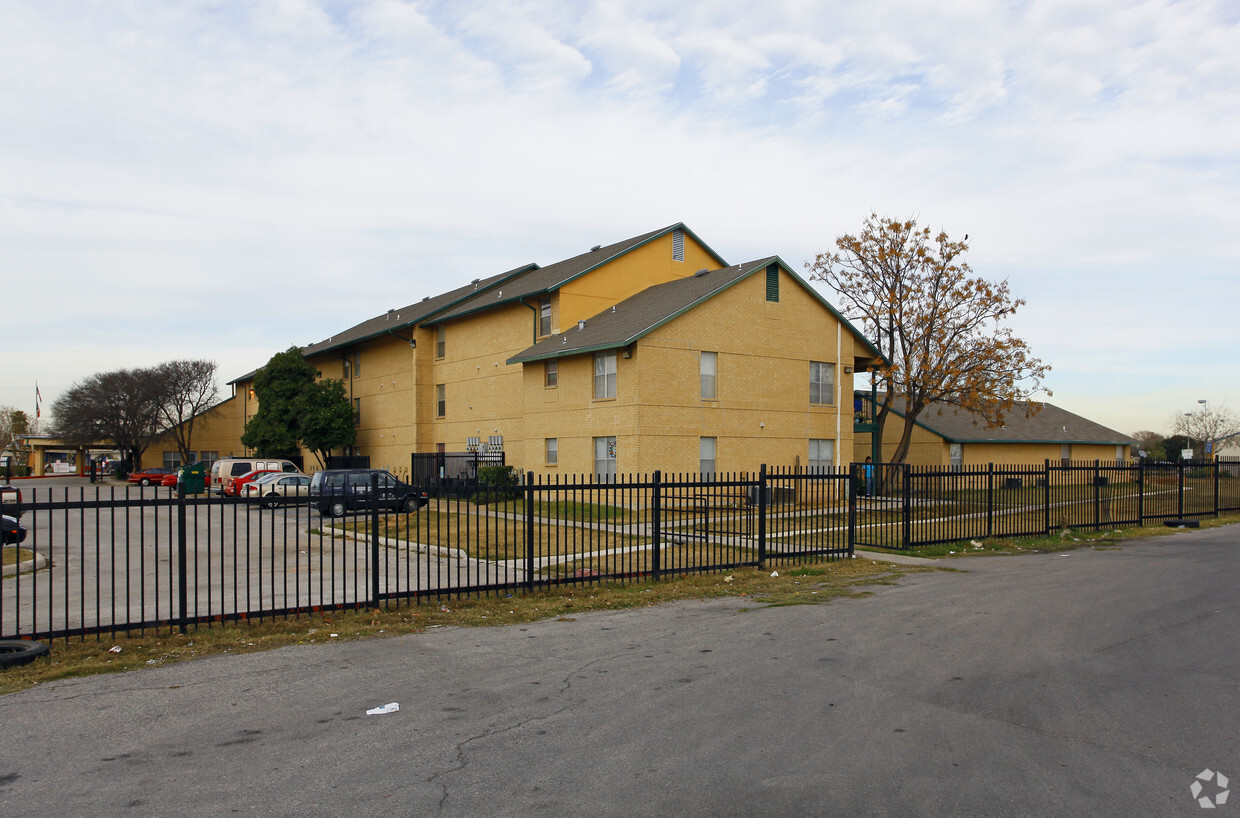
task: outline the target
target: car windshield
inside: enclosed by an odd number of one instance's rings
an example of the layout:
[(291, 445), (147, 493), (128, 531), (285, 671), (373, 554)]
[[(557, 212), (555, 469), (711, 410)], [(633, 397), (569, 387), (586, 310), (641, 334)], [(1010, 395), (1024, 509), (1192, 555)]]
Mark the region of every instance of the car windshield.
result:
[(263, 474), (255, 478), (252, 482), (255, 483), (269, 483), (277, 479), (282, 476), (279, 472), (274, 472), (267, 474)]

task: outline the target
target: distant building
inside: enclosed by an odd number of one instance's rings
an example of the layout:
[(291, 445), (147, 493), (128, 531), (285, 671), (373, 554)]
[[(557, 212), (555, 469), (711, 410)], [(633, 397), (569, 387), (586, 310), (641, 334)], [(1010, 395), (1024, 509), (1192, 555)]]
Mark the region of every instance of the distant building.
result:
[[(1001, 426), (989, 427), (984, 419), (951, 405), (930, 404), (917, 419), (906, 462), (917, 465), (1036, 464), (1048, 460), (1071, 461), (1126, 461), (1134, 454), (1135, 439), (1051, 404), (1040, 402), (1041, 410), (1033, 417), (1026, 417), (1026, 406), (1022, 401), (1007, 413)], [(897, 400), (884, 430), (882, 461), (891, 457), (903, 431), (904, 415), (897, 410)], [(854, 456), (859, 462), (871, 454), (872, 434), (860, 431), (854, 438)], [(868, 401), (868, 393), (857, 393)]]

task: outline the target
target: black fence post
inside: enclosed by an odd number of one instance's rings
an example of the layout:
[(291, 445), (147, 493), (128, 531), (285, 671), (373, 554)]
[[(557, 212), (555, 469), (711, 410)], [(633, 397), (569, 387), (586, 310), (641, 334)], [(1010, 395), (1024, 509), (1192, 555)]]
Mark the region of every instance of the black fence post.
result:
[(1051, 468), (1050, 459), (1044, 460), (1044, 476), (1043, 480), (1044, 488), (1044, 534), (1050, 535), (1051, 527)]
[(1102, 524), (1101, 513), (1101, 481), (1100, 460), (1095, 459), (1094, 464), (1093, 482), (1094, 486), (1094, 527), (1099, 530)]
[(534, 513), (535, 501), (534, 478), (533, 472), (526, 472), (525, 502), (525, 535), (526, 589), (532, 591), (534, 588), (535, 556), (535, 523)]
[(1137, 472), (1138, 504), (1137, 514), (1138, 518), (1138, 525), (1143, 527), (1145, 518), (1144, 509), (1144, 499), (1146, 486), (1145, 463), (1145, 458), (1138, 458), (1136, 472)]
[(848, 480), (846, 489), (848, 505), (847, 520), (847, 534), (848, 552), (851, 559), (855, 554), (856, 533), (857, 525), (857, 494), (858, 464), (850, 463), (848, 467)]
[(1184, 479), (1185, 473), (1184, 466), (1184, 462), (1181, 458), (1177, 463), (1178, 484), (1177, 513), (1177, 517), (1182, 520), (1184, 516), (1184, 503), (1185, 483)]
[(994, 514), (994, 462), (988, 463), (987, 478), (987, 490), (986, 535), (988, 539), (993, 536)]
[(765, 463), (760, 466), (758, 492), (758, 567), (763, 570), (765, 566), (767, 544), (767, 467)]
[(370, 536), (371, 586), (371, 598), (372, 608), (377, 608), (380, 600), (380, 580), (379, 557), (380, 552), (379, 531), (379, 508), (380, 504), (379, 489), (379, 475), (377, 471), (370, 474)]
[(661, 483), (661, 470), (657, 470), (653, 473), (652, 492), (651, 525), (652, 529), (651, 574), (654, 579), (659, 580), (661, 573), (661, 504), (662, 500)]
[(1214, 517), (1217, 518), (1220, 512), (1220, 489), (1218, 456), (1216, 454), (1211, 464), (1213, 473), (1214, 509)]
[(185, 488), (184, 482), (178, 482), (177, 491), (177, 511), (178, 587), (178, 616), (181, 634), (187, 633), (188, 612), (187, 563), (187, 522)]
[(902, 549), (907, 549), (911, 547), (912, 536), (911, 531), (911, 472), (909, 463), (902, 463), (901, 468), (902, 492)]

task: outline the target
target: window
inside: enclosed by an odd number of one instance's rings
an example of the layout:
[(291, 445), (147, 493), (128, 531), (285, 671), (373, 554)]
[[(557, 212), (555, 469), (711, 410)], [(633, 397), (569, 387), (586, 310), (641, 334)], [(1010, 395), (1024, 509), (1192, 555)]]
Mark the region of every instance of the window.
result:
[(834, 468), (834, 440), (824, 439), (809, 439), (807, 465), (808, 473), (830, 473)]
[(617, 361), (615, 351), (596, 353), (594, 359), (594, 395), (595, 399), (604, 398), (615, 398), (617, 394), (616, 378), (617, 374)]
[(717, 398), (716, 384), (717, 362), (717, 352), (702, 352), (700, 360), (700, 384), (701, 400), (713, 400)]
[(353, 376), (359, 376), (361, 371), (360, 366), (360, 350), (354, 350), (353, 367)]
[(545, 459), (546, 465), (558, 465), (558, 438), (547, 438), (545, 441)]
[[(163, 451), (163, 464), (165, 468), (176, 469), (186, 464), (181, 461), (179, 449), (178, 451)], [(190, 452), (190, 463), (198, 462), (198, 457), (196, 453)]]
[(539, 301), (538, 336), (543, 337), (551, 334), (552, 325), (551, 304), (550, 298), (545, 298)]
[(700, 440), (700, 452), (699, 456), (700, 462), (699, 470), (701, 478), (706, 479), (713, 478), (716, 470), (717, 437), (702, 437)]
[(607, 483), (615, 482), (616, 476), (616, 437), (597, 437), (593, 438), (595, 468), (594, 475), (596, 482)]
[(361, 415), (361, 397), (357, 398), (354, 398), (353, 402), (354, 406), (353, 415), (353, 421), (355, 426), (360, 425)]
[(445, 358), (446, 348), (446, 331), (444, 326), (441, 325), (436, 328), (436, 351), (435, 358), (440, 359)]
[(835, 364), (810, 361), (810, 404), (829, 405), (834, 403), (834, 378)]
[(544, 386), (548, 388), (554, 388), (557, 386), (558, 370), (558, 361), (551, 360), (544, 363)]
[(435, 386), (436, 400), (436, 417), (441, 418), (446, 417), (446, 384), (438, 384)]
[(678, 229), (673, 231), (673, 261), (684, 262), (684, 231)]
[(204, 451), (199, 454), (199, 461), (208, 467), (219, 459), (219, 451)]
[(779, 269), (777, 264), (771, 264), (766, 269), (766, 300), (770, 302), (779, 302)]

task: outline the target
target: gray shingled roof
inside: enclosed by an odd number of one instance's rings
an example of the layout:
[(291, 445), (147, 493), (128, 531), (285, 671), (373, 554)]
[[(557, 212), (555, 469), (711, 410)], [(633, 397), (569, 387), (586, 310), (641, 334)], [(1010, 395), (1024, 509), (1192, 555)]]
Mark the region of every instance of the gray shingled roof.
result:
[[(951, 442), (988, 443), (1020, 443), (1031, 442), (1129, 445), (1138, 443), (1133, 438), (1078, 415), (1048, 403), (1040, 402), (1041, 409), (1035, 416), (1025, 417), (1026, 402), (1018, 402), (1012, 411), (1006, 414), (1002, 426), (988, 428), (985, 420), (957, 407), (945, 404), (931, 404), (918, 418), (918, 424)], [(893, 407), (897, 414), (903, 415)]]
[(708, 271), (650, 287), (585, 321), (583, 327), (574, 327), (544, 340), (507, 360), (509, 364), (549, 359), (626, 346), (742, 280), (774, 263), (799, 283), (850, 329), (864, 345), (878, 358), (878, 353), (837, 311), (787, 267), (777, 255), (738, 265)]
[[(523, 273), (537, 268), (537, 264), (528, 264), (488, 278), (479, 280), (445, 293), (427, 298), (402, 308), (393, 310), (362, 322), (326, 339), (300, 348), (303, 358), (350, 346), (365, 340), (398, 331), (410, 329), (435, 312), (450, 308), (463, 301), (502, 284)], [(256, 374), (256, 370), (229, 382), (236, 383), (250, 379)]]
[(530, 270), (513, 281), (507, 282), (500, 297), (491, 292), (466, 301), (454, 308), (432, 317), (431, 322), (457, 318), (497, 306), (549, 293), (596, 268), (675, 230), (682, 230), (696, 241), (714, 257), (719, 264), (726, 265), (726, 261), (705, 244), (681, 222), (655, 231), (628, 239), (543, 267)]

